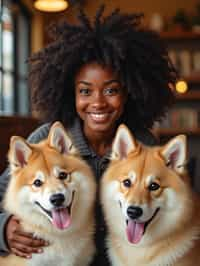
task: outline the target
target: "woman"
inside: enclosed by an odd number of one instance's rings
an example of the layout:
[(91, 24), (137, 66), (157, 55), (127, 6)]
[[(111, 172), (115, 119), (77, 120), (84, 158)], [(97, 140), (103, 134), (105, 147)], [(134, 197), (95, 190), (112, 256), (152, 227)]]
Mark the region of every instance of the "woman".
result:
[[(54, 41), (45, 48), (31, 57), (30, 62), (31, 69), (29, 75), (29, 79), (32, 92), (32, 101), (34, 110), (40, 114), (45, 124), (30, 135), (29, 142), (37, 142), (46, 137), (51, 123), (56, 120), (61, 120), (72, 137), (74, 144), (78, 149), (83, 158), (90, 164), (93, 169), (98, 183), (109, 161), (109, 153), (114, 135), (117, 127), (120, 123), (125, 123), (139, 140), (149, 145), (154, 144), (155, 140), (148, 129), (152, 127), (154, 121), (158, 120), (163, 116), (173, 100), (173, 95), (170, 88), (175, 83), (176, 73), (168, 58), (166, 51), (157, 35), (147, 30), (141, 30), (141, 14), (123, 14), (117, 9), (107, 17), (103, 17), (104, 8), (100, 7), (92, 24), (81, 10), (79, 17), (79, 24), (73, 25), (66, 22), (53, 26), (51, 30)], [(46, 243), (42, 240), (34, 239), (31, 235), (20, 230), (20, 221), (15, 217), (2, 212), (0, 218), (0, 228), (1, 232), (0, 243), (1, 254), (5, 255), (11, 252), (23, 257), (30, 258), (32, 253), (41, 252)], [(96, 243), (98, 252), (93, 265), (108, 265), (105, 254), (104, 243), (105, 228), (97, 196), (97, 206), (96, 210), (97, 224)], [(1, 177), (0, 189), (3, 196), (8, 180), (8, 175), (6, 171)]]

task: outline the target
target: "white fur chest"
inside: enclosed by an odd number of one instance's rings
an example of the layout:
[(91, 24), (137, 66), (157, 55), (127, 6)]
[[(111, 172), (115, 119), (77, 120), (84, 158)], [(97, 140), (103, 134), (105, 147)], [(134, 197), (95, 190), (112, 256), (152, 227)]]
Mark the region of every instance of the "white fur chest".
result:
[[(180, 259), (187, 257), (187, 252), (194, 246), (194, 242), (197, 237), (196, 228), (185, 237), (181, 238), (181, 241), (169, 241), (169, 239), (161, 240), (157, 244), (151, 245), (134, 247), (128, 244), (124, 245), (123, 241), (119, 242), (115, 242), (114, 246), (109, 240), (109, 253), (111, 261), (113, 266), (168, 266), (172, 266), (179, 265)], [(188, 265), (190, 264), (185, 264)]]
[(52, 266), (65, 266), (76, 265), (75, 262), (75, 258), (70, 257), (70, 255), (68, 259), (66, 259), (66, 257), (56, 254), (50, 253), (51, 252), (46, 252), (43, 254), (37, 254), (33, 255), (32, 259), (29, 261), (27, 266), (47, 266), (51, 265)]
[(59, 239), (54, 239), (52, 245), (51, 243), (48, 247), (44, 247), (44, 249), (43, 253), (39, 254), (33, 254), (32, 259), (28, 261), (27, 266), (71, 266), (88, 265), (89, 263), (92, 259), (94, 252), (94, 246), (92, 241), (91, 238), (82, 235), (79, 239), (71, 237), (64, 238), (60, 237)]

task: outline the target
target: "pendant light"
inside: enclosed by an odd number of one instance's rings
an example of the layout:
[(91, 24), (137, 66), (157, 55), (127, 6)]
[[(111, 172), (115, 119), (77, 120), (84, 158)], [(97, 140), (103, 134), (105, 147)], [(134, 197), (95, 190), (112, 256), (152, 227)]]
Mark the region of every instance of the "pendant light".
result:
[(48, 12), (57, 12), (65, 10), (68, 6), (68, 2), (65, 0), (36, 0), (34, 3), (34, 7), (39, 10), (41, 11)]

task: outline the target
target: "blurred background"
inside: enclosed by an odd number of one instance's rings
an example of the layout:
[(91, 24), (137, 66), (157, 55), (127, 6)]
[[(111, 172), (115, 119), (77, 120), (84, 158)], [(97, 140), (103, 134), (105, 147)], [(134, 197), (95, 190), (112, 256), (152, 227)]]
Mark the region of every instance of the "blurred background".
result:
[(30, 97), (30, 93), (27, 80), (28, 65), (25, 63), (29, 55), (37, 51), (48, 44), (50, 41), (47, 31), (48, 26), (53, 22), (66, 18), (70, 21), (75, 22), (77, 13), (79, 8), (83, 7), (88, 15), (92, 18), (100, 4), (106, 4), (106, 14), (118, 7), (125, 12), (140, 12), (144, 13), (144, 26), (158, 32), (166, 45), (171, 59), (180, 74), (180, 78), (176, 85), (174, 92), (176, 96), (176, 103), (161, 123), (155, 123), (153, 132), (162, 144), (175, 135), (184, 133), (188, 136), (189, 144), (189, 157), (188, 166), (192, 179), (192, 183), (195, 189), (200, 192), (200, 0), (170, 0), (166, 1), (158, 0), (103, 0), (31, 0), (0, 0), (0, 171), (2, 172), (6, 165), (6, 157), (9, 141), (11, 135), (20, 135), (25, 137), (35, 128), (39, 125), (39, 117), (37, 117), (31, 112)]

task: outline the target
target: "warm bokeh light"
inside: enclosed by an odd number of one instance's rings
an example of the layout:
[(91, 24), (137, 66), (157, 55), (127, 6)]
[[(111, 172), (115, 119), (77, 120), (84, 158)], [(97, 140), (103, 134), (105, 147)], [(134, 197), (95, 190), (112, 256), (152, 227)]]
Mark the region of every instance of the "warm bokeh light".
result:
[(34, 4), (34, 7), (39, 10), (41, 11), (48, 12), (57, 12), (65, 10), (68, 6), (68, 2), (64, 0), (36, 0)]
[(183, 80), (179, 80), (178, 82), (177, 80), (176, 87), (176, 92), (182, 94), (187, 92), (188, 88), (187, 82)]

